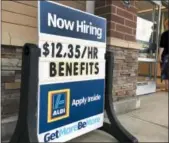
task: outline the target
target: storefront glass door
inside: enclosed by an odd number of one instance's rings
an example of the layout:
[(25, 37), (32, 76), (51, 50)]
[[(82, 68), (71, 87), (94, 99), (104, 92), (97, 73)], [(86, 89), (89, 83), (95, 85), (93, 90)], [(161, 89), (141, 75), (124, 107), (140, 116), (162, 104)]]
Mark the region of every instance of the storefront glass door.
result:
[(161, 7), (161, 5), (148, 1), (138, 1), (136, 5), (138, 10), (137, 15), (137, 21), (136, 38), (138, 43), (141, 43), (142, 47), (142, 48), (139, 53), (139, 56), (138, 60), (139, 64), (138, 73), (138, 79), (136, 95), (141, 95), (156, 92), (157, 64), (158, 59), (158, 55), (160, 27)]

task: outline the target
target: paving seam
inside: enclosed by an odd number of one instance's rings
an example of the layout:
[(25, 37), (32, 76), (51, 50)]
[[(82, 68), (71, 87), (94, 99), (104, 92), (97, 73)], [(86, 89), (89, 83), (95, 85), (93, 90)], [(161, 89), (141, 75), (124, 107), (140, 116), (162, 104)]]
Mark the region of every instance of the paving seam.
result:
[(142, 119), (135, 115), (127, 115), (127, 116), (135, 118), (148, 123), (159, 126), (163, 128), (169, 129), (168, 128), (168, 126), (163, 125), (149, 121)]

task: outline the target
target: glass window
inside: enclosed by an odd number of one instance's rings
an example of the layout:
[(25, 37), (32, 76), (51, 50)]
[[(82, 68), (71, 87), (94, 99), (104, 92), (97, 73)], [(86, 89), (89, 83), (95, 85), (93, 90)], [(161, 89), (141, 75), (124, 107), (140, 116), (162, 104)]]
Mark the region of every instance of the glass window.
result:
[(146, 1), (137, 1), (136, 4), (137, 10), (138, 8), (137, 15), (137, 21), (136, 38), (137, 42), (138, 42), (142, 44), (142, 49), (140, 52), (140, 57), (148, 58), (152, 58), (154, 59), (156, 58), (157, 40), (158, 34), (157, 30), (158, 26), (158, 15), (159, 9), (158, 5), (154, 4), (154, 3)]
[(160, 6), (152, 2), (148, 1), (144, 0), (146, 1), (136, 1), (137, 13), (137, 22), (136, 35), (136, 39), (138, 43), (141, 43), (142, 47), (142, 48), (139, 53), (139, 57), (138, 60), (139, 64), (138, 71), (138, 76), (137, 95), (139, 95), (151, 93), (156, 91), (156, 77), (157, 65), (156, 67), (159, 41), (159, 32), (158, 28), (160, 25), (159, 21), (160, 13)]

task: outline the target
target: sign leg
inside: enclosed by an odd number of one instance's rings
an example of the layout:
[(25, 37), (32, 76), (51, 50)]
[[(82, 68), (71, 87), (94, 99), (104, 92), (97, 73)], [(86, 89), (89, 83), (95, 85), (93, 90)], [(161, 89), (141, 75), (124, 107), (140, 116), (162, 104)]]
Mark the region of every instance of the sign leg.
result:
[(40, 49), (35, 45), (31, 44), (25, 44), (23, 48), (22, 61), (22, 70), (21, 81), (20, 102), (18, 119), (16, 127), (13, 135), (10, 141), (10, 143), (23, 143), (38, 142), (36, 132), (37, 127), (36, 126), (36, 107), (37, 101), (36, 101), (38, 86), (38, 66), (40, 53)]

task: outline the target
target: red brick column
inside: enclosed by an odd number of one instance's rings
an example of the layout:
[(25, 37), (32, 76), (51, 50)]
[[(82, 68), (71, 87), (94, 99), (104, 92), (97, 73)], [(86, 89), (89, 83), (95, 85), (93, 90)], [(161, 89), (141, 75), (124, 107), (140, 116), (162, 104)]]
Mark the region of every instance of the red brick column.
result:
[(107, 20), (107, 36), (109, 37), (113, 37), (129, 41), (135, 41), (136, 29), (136, 14), (137, 10), (135, 6), (135, 1), (131, 1), (131, 5), (130, 7), (126, 7), (123, 2), (122, 0), (115, 1), (113, 0), (96, 0), (95, 14), (106, 18)]
[(136, 37), (136, 30), (137, 10), (135, 6), (135, 1), (131, 0), (131, 5), (130, 7), (126, 7), (123, 2), (122, 0), (115, 1), (113, 0), (95, 0), (96, 4), (95, 5), (95, 14), (98, 15), (107, 19), (107, 36), (109, 40), (107, 42), (107, 50), (108, 50), (114, 53), (114, 58), (113, 81), (113, 97), (115, 101), (137, 96), (136, 95), (137, 80), (138, 64), (138, 57), (139, 53), (137, 48), (132, 48), (132, 44), (137, 46), (135, 35)]

